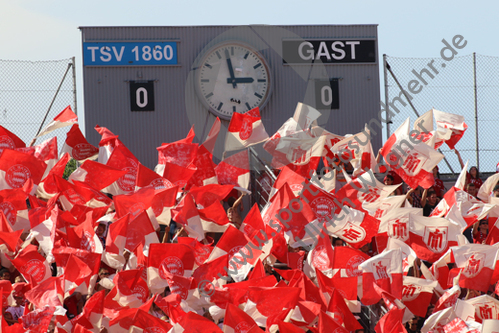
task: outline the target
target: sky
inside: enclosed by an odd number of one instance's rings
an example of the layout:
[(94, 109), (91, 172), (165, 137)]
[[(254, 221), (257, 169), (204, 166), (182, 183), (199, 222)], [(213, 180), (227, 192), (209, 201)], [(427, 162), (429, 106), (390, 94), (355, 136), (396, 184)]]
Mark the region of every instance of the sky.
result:
[[(365, 0), (335, 1), (255, 0), (251, 1), (157, 1), (146, 0), (136, 1), (110, 1), (0, 0), (0, 60), (52, 60), (76, 57), (78, 101), (79, 110), (83, 108), (81, 33), (78, 26), (152, 26), (227, 25), (265, 24), (274, 25), (329, 24), (378, 24), (379, 58), (384, 54), (399, 57), (439, 57), (443, 39), (450, 40), (457, 34), (463, 35), (468, 43), (462, 55), (474, 52), (485, 55), (499, 56), (499, 44), (496, 40), (496, 35), (499, 30), (499, 1), (480, 1), (472, 3), (468, 1), (369, 1)], [(380, 75), (381, 92), (383, 95), (383, 76)]]

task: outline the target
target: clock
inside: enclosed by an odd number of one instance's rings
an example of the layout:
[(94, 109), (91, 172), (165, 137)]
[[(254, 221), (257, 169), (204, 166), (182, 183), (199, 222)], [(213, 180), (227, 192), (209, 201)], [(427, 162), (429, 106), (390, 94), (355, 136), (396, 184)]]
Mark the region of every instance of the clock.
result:
[(223, 119), (230, 119), (234, 112), (244, 113), (256, 107), (263, 107), (267, 101), (271, 90), (271, 78), (269, 68), (265, 59), (257, 50), (246, 44), (238, 42), (227, 42), (216, 45), (212, 48), (202, 57), (198, 67), (195, 82), (197, 95), (206, 108), (215, 115)]

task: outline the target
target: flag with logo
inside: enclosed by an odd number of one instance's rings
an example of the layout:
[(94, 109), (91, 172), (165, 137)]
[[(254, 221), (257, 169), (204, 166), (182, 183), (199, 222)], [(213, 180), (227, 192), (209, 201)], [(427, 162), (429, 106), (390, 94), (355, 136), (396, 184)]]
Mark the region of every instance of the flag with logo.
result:
[(48, 165), (35, 157), (24, 153), (8, 149), (6, 149), (0, 156), (0, 190), (22, 188), (30, 178), (33, 183), (35, 185), (31, 194), (34, 194), (37, 186), (41, 180)]
[(443, 159), (444, 155), (422, 142), (414, 143), (419, 141), (409, 136), (409, 117), (407, 119), (390, 137), (385, 143), (380, 153), (384, 158), (387, 164), (412, 188), (420, 186), (427, 188), (431, 187), (434, 183), (432, 171), (434, 167)]
[(457, 142), (461, 139), (468, 127), (464, 121), (464, 117), (459, 115), (444, 112), (438, 110), (432, 109), (436, 122), (438, 128), (450, 129), (452, 132), (450, 139), (445, 141), (449, 148), (453, 150)]
[(452, 256), (457, 266), (461, 271), (459, 278), (459, 287), (477, 290), (479, 290), (486, 293), (490, 287), (490, 283), (495, 267), (498, 248), (493, 246), (478, 244), (467, 244), (451, 248)]
[(72, 158), (80, 162), (82, 162), (88, 159), (94, 159), (98, 157), (99, 150), (88, 142), (84, 136), (79, 128), (78, 124), (74, 124), (68, 132), (66, 138), (66, 140), (61, 150), (61, 155), (65, 153), (69, 153)]
[(248, 190), (249, 185), (250, 175), (249, 155), (247, 150), (244, 150), (221, 161), (215, 168), (215, 170), (219, 184), (226, 185), (234, 185)]
[(409, 276), (404, 276), (403, 280), (402, 301), (413, 314), (420, 317), (426, 317), (427, 310), (430, 303), (434, 294), (433, 290), (437, 287), (438, 283), (437, 281), (429, 281), (425, 279), (417, 278)]
[(225, 142), (225, 151), (240, 150), (262, 142), (266, 141), (269, 137), (263, 125), (258, 108), (256, 108), (245, 114), (235, 112), (233, 113), (229, 124)]
[(382, 297), (375, 291), (374, 284), (391, 294), (398, 299), (402, 299), (403, 281), (402, 258), (402, 253), (400, 249), (394, 249), (392, 250), (388, 250), (369, 259), (360, 264), (359, 267), (362, 271), (363, 283), (362, 289), (363, 291), (363, 295), (361, 300), (363, 304), (368, 305), (377, 303)]

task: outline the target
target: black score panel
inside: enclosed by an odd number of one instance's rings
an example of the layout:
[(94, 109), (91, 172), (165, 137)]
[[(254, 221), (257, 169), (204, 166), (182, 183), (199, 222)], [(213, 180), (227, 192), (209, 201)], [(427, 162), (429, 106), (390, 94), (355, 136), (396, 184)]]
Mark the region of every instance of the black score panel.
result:
[(154, 94), (154, 81), (129, 81), (130, 89), (131, 112), (142, 111), (155, 111)]
[(282, 40), (283, 56), (283, 64), (310, 64), (321, 61), (324, 64), (343, 64), (350, 63), (361, 64), (359, 63), (374, 64), (377, 62), (376, 55), (376, 40), (364, 39), (327, 39), (323, 40), (312, 39), (308, 40)]
[(315, 80), (315, 92), (316, 110), (328, 110), (339, 109), (339, 82), (337, 78), (326, 80)]

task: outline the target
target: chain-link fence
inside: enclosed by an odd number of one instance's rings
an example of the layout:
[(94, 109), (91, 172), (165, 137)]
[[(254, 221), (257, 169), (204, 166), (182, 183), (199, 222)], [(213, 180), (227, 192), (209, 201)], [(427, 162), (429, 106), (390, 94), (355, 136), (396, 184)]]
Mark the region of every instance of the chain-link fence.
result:
[[(411, 80), (417, 80), (421, 83), (417, 89), (422, 88), (419, 93), (410, 95), (412, 104), (420, 116), (432, 108), (464, 116), (468, 129), (456, 147), (460, 152), (464, 162), (469, 159), (469, 166), (478, 165), (480, 172), (496, 172), (496, 165), (499, 161), (499, 146), (494, 136), (495, 130), (499, 124), (499, 114), (497, 110), (497, 97), (499, 93), (499, 57), (494, 57), (472, 54), (464, 56), (457, 56), (447, 62), (437, 58), (402, 58), (386, 56), (385, 77), (385, 95), (384, 102), (390, 102), (401, 94), (401, 87), (408, 92), (408, 85)], [(412, 128), (413, 121), (418, 117), (404, 96), (405, 107), (397, 101), (396, 106), (401, 112), (392, 118), (393, 124), (389, 125), (387, 135), (391, 134), (410, 116)], [(441, 151), (446, 157), (448, 164), (444, 160), (439, 164), (440, 172), (449, 173), (453, 171), (458, 174), (461, 168), (456, 155), (444, 144)]]
[[(36, 61), (0, 60), (0, 125), (14, 133), (28, 145), (36, 135), (46, 114), (45, 126), (69, 104), (76, 114), (76, 91), (74, 58), (50, 61)], [(59, 150), (65, 141), (68, 128), (63, 128), (39, 138), (36, 145), (57, 135)]]

